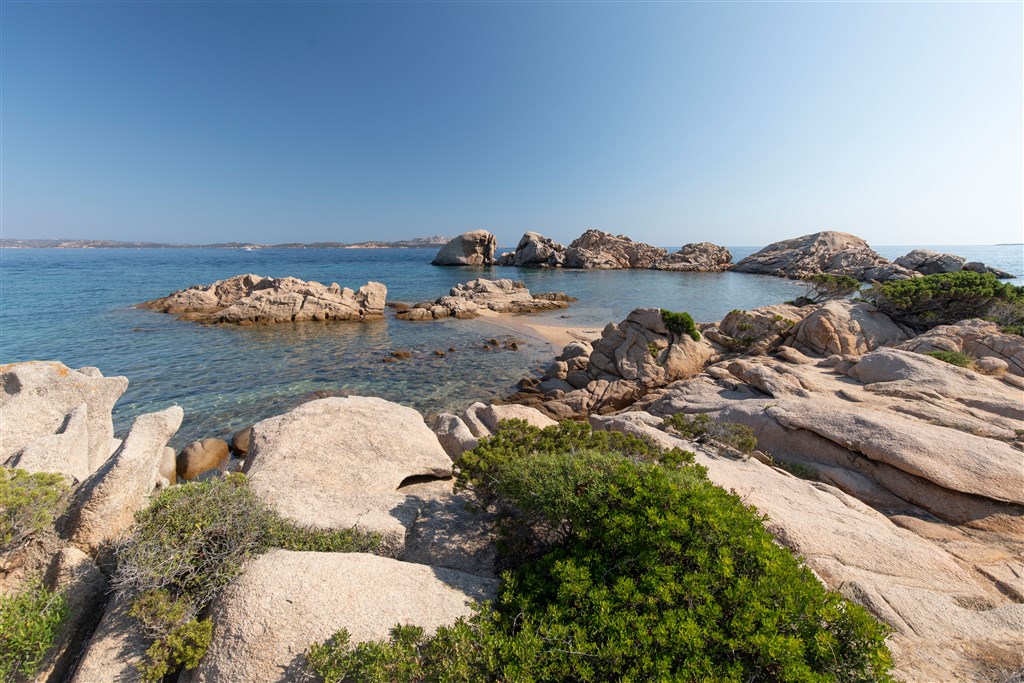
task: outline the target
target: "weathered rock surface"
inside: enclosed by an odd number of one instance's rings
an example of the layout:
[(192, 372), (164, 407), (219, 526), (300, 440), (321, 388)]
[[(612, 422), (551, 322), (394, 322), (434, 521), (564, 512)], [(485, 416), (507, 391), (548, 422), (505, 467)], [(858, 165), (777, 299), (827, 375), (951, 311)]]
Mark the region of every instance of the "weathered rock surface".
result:
[(464, 319), (477, 317), (482, 309), (502, 313), (528, 313), (566, 308), (573, 299), (562, 293), (544, 293), (533, 296), (523, 282), (506, 279), (490, 280), (482, 278), (454, 286), (448, 295), (431, 302), (424, 302), (396, 312), (396, 318), (406, 320), (431, 320), (452, 317)]
[(913, 335), (870, 304), (845, 301), (829, 301), (808, 315), (793, 328), (793, 339), (786, 344), (801, 350), (824, 355), (860, 355), (880, 347), (905, 341)]
[(31, 361), (0, 366), (0, 415), (0, 463), (36, 471), (60, 472), (81, 480), (101, 466), (111, 454), (110, 444), (114, 433), (111, 412), (113, 406), (127, 388), (128, 380), (123, 377), (104, 377), (95, 367), (73, 370), (58, 362)]
[(514, 252), (503, 255), (497, 265), (525, 267), (554, 267), (562, 265), (565, 255), (565, 247), (559, 243), (536, 232), (526, 232), (521, 239)]
[(189, 443), (176, 457), (176, 468), (177, 476), (186, 481), (190, 481), (204, 473), (216, 469), (224, 471), (230, 459), (230, 452), (228, 444), (224, 440), (215, 438), (209, 438)]
[(495, 261), (494, 254), (497, 244), (496, 237), (485, 230), (477, 230), (463, 233), (453, 239), (440, 249), (432, 262), (433, 265), (448, 266), (466, 265), (471, 266), (493, 265)]
[(924, 353), (935, 351), (949, 351), (966, 353), (976, 358), (991, 358), (1000, 360), (1006, 363), (1008, 372), (1024, 377), (1024, 336), (1002, 333), (995, 323), (978, 319), (959, 321), (954, 325), (939, 326), (898, 345), (898, 348)]
[(925, 275), (954, 272), (962, 270), (966, 262), (965, 258), (957, 255), (944, 253), (926, 249), (916, 249), (896, 259), (894, 263), (907, 269), (916, 271)]
[(711, 341), (727, 350), (754, 353), (766, 352), (776, 348), (786, 341), (792, 334), (793, 327), (816, 309), (806, 306), (800, 307), (788, 304), (778, 304), (750, 310), (734, 310), (729, 313), (718, 323), (703, 327), (702, 333)]
[(253, 492), (295, 523), (318, 528), (355, 528), (381, 534), (385, 552), (398, 553), (404, 544), (405, 533), (418, 513), (401, 488), (410, 479), (452, 477), (452, 461), (417, 411), (375, 397), (325, 398), (309, 402), (285, 414), (259, 422), (253, 428), (250, 450), (243, 467)]
[(97, 625), (108, 584), (106, 577), (96, 566), (91, 558), (79, 549), (72, 547), (67, 547), (55, 555), (44, 579), (44, 584), (54, 591), (59, 591), (63, 594), (67, 612), (54, 643), (41, 664), (35, 680), (64, 681), (75, 658), (79, 653), (84, 641)]
[(144, 660), (146, 651), (152, 642), (138, 626), (138, 622), (129, 615), (130, 603), (123, 598), (116, 598), (109, 603), (95, 632), (90, 639), (86, 650), (75, 671), (70, 683), (124, 683), (141, 681), (141, 677), (137, 668)]
[(449, 457), (455, 460), (463, 453), (476, 447), (479, 439), (471, 432), (465, 422), (457, 415), (442, 413), (436, 418), (434, 430), (439, 442)]
[(213, 642), (191, 679), (193, 683), (220, 681), (300, 681), (303, 654), (312, 643), (323, 641), (342, 628), (348, 629), (353, 643), (388, 638), (390, 629), (397, 624), (415, 624), (430, 632), (471, 614), (470, 602), (494, 597), (495, 581), (452, 570), (407, 563), (371, 555), (352, 553), (317, 553), (276, 550), (254, 560), (215, 602)]
[(356, 291), (340, 287), (336, 283), (326, 286), (318, 282), (306, 282), (293, 277), (275, 278), (247, 274), (237, 276), (208, 285), (197, 285), (161, 298), (143, 303), (140, 307), (178, 315), (184, 319), (210, 323), (228, 323), (243, 324), (292, 322), (314, 320), (350, 320), (361, 321), (383, 317), (387, 289), (383, 284), (371, 281)]
[(963, 269), (964, 270), (980, 273), (990, 273), (1001, 279), (1016, 279), (1015, 275), (997, 268), (990, 266), (980, 262), (969, 262), (964, 264)]
[(791, 278), (805, 278), (821, 273), (850, 276), (862, 281), (873, 280), (907, 279), (916, 276), (912, 271), (892, 263), (872, 250), (864, 240), (848, 233), (825, 231), (771, 244), (742, 260), (732, 268), (738, 272), (765, 274)]
[(163, 411), (143, 415), (137, 418), (121, 446), (107, 462), (84, 482), (76, 493), (76, 498), (81, 502), (74, 519), (72, 540), (78, 547), (94, 553), (117, 538), (133, 524), (135, 513), (147, 505), (149, 496), (156, 486), (165, 446), (182, 422), (183, 412), (180, 407), (174, 406)]
[(653, 269), (685, 272), (717, 272), (728, 270), (731, 266), (732, 254), (727, 248), (707, 242), (685, 244), (678, 252), (670, 253), (652, 265)]
[(616, 236), (606, 232), (591, 229), (585, 232), (570, 244), (566, 251), (563, 265), (567, 268), (588, 269), (608, 269), (651, 268), (659, 261), (667, 256), (666, 250), (643, 243), (637, 242), (623, 235)]

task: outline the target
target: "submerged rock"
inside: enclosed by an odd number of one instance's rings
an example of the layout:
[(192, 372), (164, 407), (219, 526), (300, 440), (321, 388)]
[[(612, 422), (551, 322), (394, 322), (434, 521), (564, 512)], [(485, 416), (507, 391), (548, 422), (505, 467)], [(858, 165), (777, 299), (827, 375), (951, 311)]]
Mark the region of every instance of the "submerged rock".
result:
[(356, 291), (340, 287), (336, 283), (326, 286), (318, 282), (308, 282), (291, 277), (277, 279), (248, 274), (216, 282), (210, 285), (197, 285), (155, 300), (145, 302), (139, 307), (178, 315), (184, 319), (210, 323), (230, 323), (241, 324), (293, 322), (313, 320), (364, 320), (382, 318), (386, 300), (387, 287), (379, 282), (370, 282)]
[(495, 264), (494, 252), (498, 244), (494, 235), (485, 230), (477, 230), (463, 233), (454, 238), (441, 248), (433, 260), (432, 265), (449, 266), (483, 266)]
[(917, 274), (901, 266), (892, 263), (871, 249), (863, 239), (847, 233), (831, 231), (824, 231), (771, 244), (742, 260), (733, 267), (733, 271), (803, 279), (821, 273), (849, 276), (861, 281), (874, 280), (881, 281), (914, 278)]

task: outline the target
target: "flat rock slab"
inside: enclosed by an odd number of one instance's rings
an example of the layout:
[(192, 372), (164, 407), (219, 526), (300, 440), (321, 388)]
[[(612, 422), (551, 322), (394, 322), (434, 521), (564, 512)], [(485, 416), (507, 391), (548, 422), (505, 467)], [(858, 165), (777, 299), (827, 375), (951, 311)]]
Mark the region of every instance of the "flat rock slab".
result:
[(191, 679), (192, 683), (223, 681), (251, 681), (272, 682), (304, 680), (304, 652), (314, 643), (322, 642), (342, 628), (348, 629), (353, 643), (388, 638), (390, 629), (399, 624), (421, 625), (428, 633), (470, 615), (472, 602), (494, 598), (496, 581), (448, 569), (434, 568), (361, 553), (322, 553), (275, 550), (251, 562), (215, 602), (212, 614), (215, 623), (212, 644)]
[(411, 478), (448, 478), (453, 475), (451, 460), (417, 411), (374, 397), (333, 397), (309, 402), (285, 414), (254, 424), (249, 453), (243, 467), (253, 491), (286, 518), (304, 526), (336, 529), (353, 527), (381, 534), (386, 549), (400, 551), (406, 532), (417, 514), (400, 487)]

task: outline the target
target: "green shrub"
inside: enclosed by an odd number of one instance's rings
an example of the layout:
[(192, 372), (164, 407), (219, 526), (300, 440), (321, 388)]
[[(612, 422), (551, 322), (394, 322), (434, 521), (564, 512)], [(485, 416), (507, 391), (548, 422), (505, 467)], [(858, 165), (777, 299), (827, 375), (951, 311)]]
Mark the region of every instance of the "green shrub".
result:
[(981, 318), (992, 319), (1000, 325), (1009, 326), (1024, 323), (1024, 288), (1001, 282), (991, 273), (958, 272), (930, 275), (919, 278), (881, 283), (866, 291), (865, 298), (894, 320), (919, 329), (954, 323), (967, 318)]
[(240, 474), (166, 488), (137, 517), (133, 533), (118, 550), (118, 568), (112, 583), (116, 589), (133, 600), (131, 613), (155, 640), (140, 671), (156, 680), (202, 657), (207, 627), (198, 617), (218, 592), (241, 571), (244, 561), (271, 548), (341, 552), (373, 550), (380, 539), (351, 530), (322, 531), (300, 527), (286, 521), (253, 494)]
[(33, 677), (46, 653), (52, 645), (60, 629), (67, 612), (65, 601), (61, 593), (48, 590), (39, 581), (35, 581), (22, 591), (12, 595), (0, 595), (0, 680), (10, 681)]
[(48, 473), (29, 473), (23, 469), (0, 467), (0, 553), (16, 547), (29, 537), (50, 525), (62, 512), (66, 504), (69, 487), (63, 475)]
[(677, 433), (682, 437), (698, 443), (705, 443), (710, 442), (731, 447), (743, 453), (750, 453), (757, 447), (757, 440), (750, 428), (738, 423), (714, 420), (707, 414), (686, 415), (682, 413), (677, 413), (664, 420), (663, 428), (669, 428)]
[(800, 462), (786, 462), (778, 461), (774, 464), (779, 468), (799, 478), (811, 481), (820, 481), (820, 475), (816, 469)]
[(809, 303), (818, 303), (845, 298), (859, 291), (861, 283), (852, 277), (844, 275), (837, 275), (826, 273), (820, 273), (803, 279), (808, 289), (807, 294), (800, 298), (797, 305), (805, 305)]
[(555, 441), (557, 433), (540, 437), (524, 429), (528, 443), (521, 451), (506, 443), (496, 450), (485, 439), (468, 473), (488, 498), (520, 513), (518, 519), (550, 528), (554, 541), (546, 553), (506, 573), (496, 602), (479, 606), (474, 615), (427, 638), (417, 629), (396, 628), (390, 641), (350, 646), (346, 632), (310, 649), (306, 660), (328, 681), (647, 681), (651, 680), (780, 681), (891, 681), (889, 655), (884, 643), (887, 628), (874, 621), (865, 610), (826, 590), (791, 553), (774, 542), (756, 511), (708, 480), (703, 468), (691, 465), (672, 467), (637, 461), (632, 453), (584, 448), (574, 451), (530, 450), (529, 443)]
[(924, 354), (943, 361), (958, 367), (967, 368), (973, 365), (974, 359), (969, 355), (963, 352), (945, 351), (937, 351), (927, 352)]
[(669, 331), (673, 334), (679, 336), (686, 335), (690, 336), (693, 341), (700, 341), (701, 336), (692, 317), (687, 312), (673, 312), (665, 309), (661, 309), (661, 313), (662, 319)]

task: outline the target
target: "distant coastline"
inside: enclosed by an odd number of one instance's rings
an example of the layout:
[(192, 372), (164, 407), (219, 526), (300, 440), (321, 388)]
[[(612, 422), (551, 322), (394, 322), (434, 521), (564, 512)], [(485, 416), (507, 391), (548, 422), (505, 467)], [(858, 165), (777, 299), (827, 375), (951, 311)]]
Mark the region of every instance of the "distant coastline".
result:
[(68, 249), (118, 248), (129, 249), (150, 248), (173, 249), (232, 249), (251, 250), (274, 249), (336, 249), (383, 248), (418, 248), (442, 246), (452, 238), (445, 236), (435, 235), (391, 242), (383, 241), (371, 241), (356, 243), (329, 242), (264, 244), (233, 242), (205, 244), (185, 244), (149, 242), (103, 240), (43, 239), (28, 239), (0, 238), (0, 248), (45, 248)]

